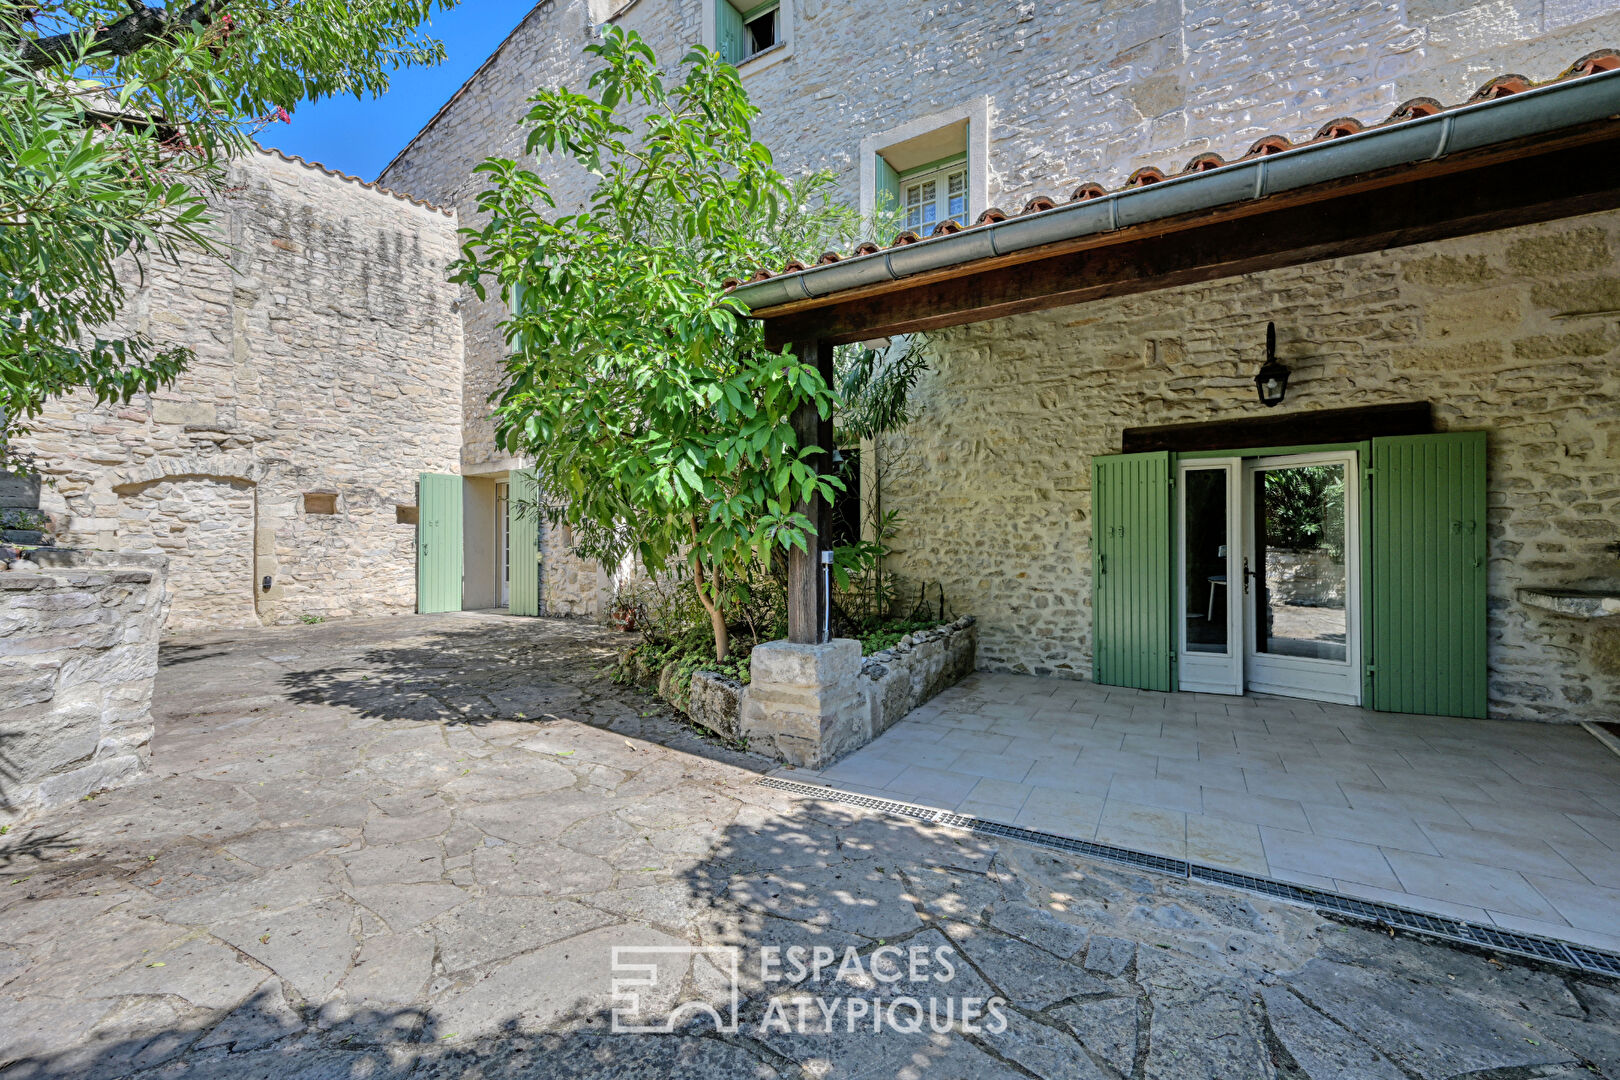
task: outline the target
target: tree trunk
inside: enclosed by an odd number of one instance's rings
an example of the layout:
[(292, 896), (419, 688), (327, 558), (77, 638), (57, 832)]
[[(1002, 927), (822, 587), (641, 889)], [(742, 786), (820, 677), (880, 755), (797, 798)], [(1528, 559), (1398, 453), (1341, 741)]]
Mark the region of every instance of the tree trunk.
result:
[(719, 609), (710, 607), (709, 611), (716, 648), (717, 661), (726, 661), (729, 644), (729, 638), (727, 625), (722, 613)]
[(695, 590), (702, 605), (710, 618), (715, 644), (717, 662), (727, 660), (728, 630), (717, 596), (711, 597), (706, 589), (706, 581), (701, 562), (698, 558), (694, 557), (692, 561), (692, 568)]

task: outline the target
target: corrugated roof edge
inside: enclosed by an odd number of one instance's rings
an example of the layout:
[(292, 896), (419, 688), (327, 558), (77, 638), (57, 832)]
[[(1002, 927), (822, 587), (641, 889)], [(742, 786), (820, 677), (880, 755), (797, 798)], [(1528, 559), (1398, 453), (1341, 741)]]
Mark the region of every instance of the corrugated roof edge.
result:
[(1419, 162), (1597, 120), (1620, 113), (1620, 67), (1558, 79), (1536, 86), (1230, 163), (1056, 205), (1027, 208), (1023, 214), (995, 219), (988, 211), (974, 227), (882, 248), (864, 244), (856, 254), (738, 284), (729, 295), (753, 312), (1051, 243), (1097, 234), (1180, 214), (1239, 202), (1378, 169)]
[(365, 181), (355, 176), (328, 167), (318, 162), (309, 161), (297, 155), (288, 154), (277, 148), (264, 146), (255, 142), (255, 149), (264, 154), (278, 157), (285, 161), (352, 183), (377, 193), (434, 211), (449, 217), (456, 217), (454, 208), (446, 208), (382, 186), (378, 183)]

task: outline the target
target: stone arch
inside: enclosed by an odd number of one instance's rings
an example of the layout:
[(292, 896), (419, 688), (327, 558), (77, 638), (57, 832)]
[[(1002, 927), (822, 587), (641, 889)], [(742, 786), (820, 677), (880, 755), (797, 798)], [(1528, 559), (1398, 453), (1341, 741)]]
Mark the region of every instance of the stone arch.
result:
[(158, 552), (168, 556), (170, 604), (164, 631), (257, 626), (255, 567), (258, 483), (264, 469), (241, 455), (167, 457), (116, 473), (113, 488), (118, 495), (120, 546), (129, 550)]
[(228, 453), (212, 455), (183, 455), (154, 458), (143, 465), (116, 470), (113, 476), (113, 490), (119, 493), (158, 481), (182, 478), (212, 478), (224, 480), (234, 480), (257, 485), (264, 476), (265, 466), (255, 461), (249, 455)]

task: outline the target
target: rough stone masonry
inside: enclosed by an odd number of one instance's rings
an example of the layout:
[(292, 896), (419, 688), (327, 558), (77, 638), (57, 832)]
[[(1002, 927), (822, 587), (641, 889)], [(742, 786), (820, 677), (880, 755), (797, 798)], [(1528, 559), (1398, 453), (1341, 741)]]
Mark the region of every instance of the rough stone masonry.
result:
[(171, 561), (169, 630), (294, 622), (297, 618), (406, 613), (415, 607), (415, 528), (410, 522), (418, 473), (459, 471), (462, 337), (447, 267), (458, 251), (455, 216), (273, 153), (259, 152), (238, 161), (215, 205), (229, 259), (187, 253), (178, 264), (151, 265), (124, 312), (126, 327), (195, 349), (195, 361), (172, 387), (121, 406), (98, 406), (85, 394), (51, 402), (25, 449), (34, 451), (45, 480), (40, 501), (66, 546), (165, 554)]
[(131, 780), (147, 769), (154, 726), (151, 708), (159, 638), (166, 607), (164, 556), (47, 551), (0, 570), (0, 825)]

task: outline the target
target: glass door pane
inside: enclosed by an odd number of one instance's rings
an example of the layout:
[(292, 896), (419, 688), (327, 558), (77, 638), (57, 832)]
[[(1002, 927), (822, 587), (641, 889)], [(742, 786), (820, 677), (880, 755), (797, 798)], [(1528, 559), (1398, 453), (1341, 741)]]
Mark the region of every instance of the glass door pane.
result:
[(1254, 565), (1248, 569), (1255, 596), (1254, 644), (1256, 653), (1341, 662), (1348, 660), (1348, 577), (1346, 555), (1346, 466), (1340, 463), (1263, 468), (1254, 471)]
[(1184, 473), (1183, 566), (1184, 579), (1182, 593), (1185, 606), (1186, 652), (1226, 655), (1229, 651), (1228, 608), (1230, 600), (1227, 570), (1230, 539), (1228, 532), (1228, 470), (1222, 469), (1190, 469)]

